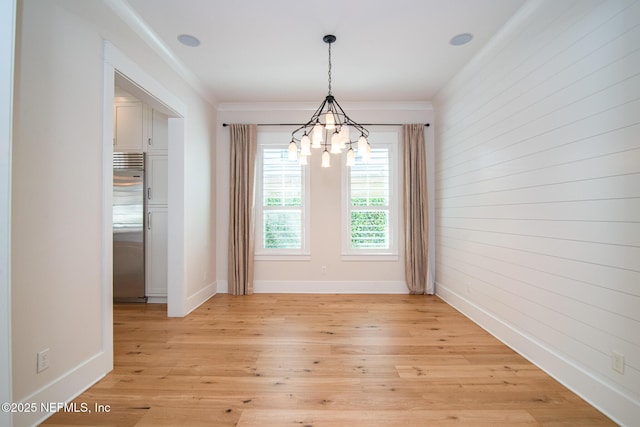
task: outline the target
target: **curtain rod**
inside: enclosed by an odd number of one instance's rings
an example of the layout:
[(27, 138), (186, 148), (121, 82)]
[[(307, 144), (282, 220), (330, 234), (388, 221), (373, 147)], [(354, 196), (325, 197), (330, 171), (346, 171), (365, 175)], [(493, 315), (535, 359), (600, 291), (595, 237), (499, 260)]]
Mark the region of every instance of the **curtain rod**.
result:
[[(300, 123), (292, 124), (285, 123), (275, 124), (266, 123), (262, 123), (260, 124), (255, 124), (258, 126), (300, 126)], [(383, 123), (375, 124), (369, 123), (367, 124), (360, 124), (363, 126), (402, 126), (402, 124)], [(222, 126), (225, 127), (229, 126), (231, 124), (225, 123), (223, 123)], [(424, 124), (425, 128), (430, 126), (429, 122)]]

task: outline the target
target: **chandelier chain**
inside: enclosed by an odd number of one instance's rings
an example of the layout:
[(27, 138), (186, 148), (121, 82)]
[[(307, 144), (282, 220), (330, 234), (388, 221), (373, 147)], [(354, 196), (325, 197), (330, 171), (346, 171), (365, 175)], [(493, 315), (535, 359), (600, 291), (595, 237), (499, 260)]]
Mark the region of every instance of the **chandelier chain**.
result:
[(331, 71), (332, 67), (331, 56), (331, 44), (333, 43), (328, 43), (329, 47), (328, 48), (328, 95), (332, 95), (332, 88), (331, 84), (332, 82)]

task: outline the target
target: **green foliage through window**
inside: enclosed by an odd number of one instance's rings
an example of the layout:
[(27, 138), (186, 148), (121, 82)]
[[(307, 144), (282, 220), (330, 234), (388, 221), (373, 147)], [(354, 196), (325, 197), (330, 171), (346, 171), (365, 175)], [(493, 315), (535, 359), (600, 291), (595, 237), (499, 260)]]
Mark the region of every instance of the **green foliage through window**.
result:
[(388, 213), (385, 211), (369, 211), (359, 210), (351, 212), (351, 245), (353, 249), (385, 249), (389, 247), (389, 228)]
[(351, 202), (352, 206), (387, 206), (387, 199), (383, 197), (360, 198), (352, 197)]

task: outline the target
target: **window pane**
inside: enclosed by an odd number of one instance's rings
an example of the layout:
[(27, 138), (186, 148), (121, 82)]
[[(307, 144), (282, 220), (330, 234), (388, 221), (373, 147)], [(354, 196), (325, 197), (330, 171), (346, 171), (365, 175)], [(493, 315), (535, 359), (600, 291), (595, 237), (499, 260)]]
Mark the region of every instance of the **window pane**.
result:
[(263, 152), (263, 175), (262, 179), (263, 187), (263, 206), (300, 206), (302, 198), (302, 174), (301, 167), (297, 161), (289, 161), (287, 155), (287, 149), (271, 149), (265, 148)]
[(389, 248), (389, 220), (387, 211), (371, 211), (360, 210), (351, 212), (351, 245), (353, 249), (385, 249)]
[(297, 210), (275, 211), (264, 211), (264, 248), (293, 249), (301, 249), (302, 245), (302, 237), (301, 221), (302, 215), (301, 210)]
[(378, 148), (372, 149), (370, 161), (368, 163), (358, 162), (351, 167), (350, 176), (351, 202), (352, 206), (388, 206), (389, 202), (389, 148)]

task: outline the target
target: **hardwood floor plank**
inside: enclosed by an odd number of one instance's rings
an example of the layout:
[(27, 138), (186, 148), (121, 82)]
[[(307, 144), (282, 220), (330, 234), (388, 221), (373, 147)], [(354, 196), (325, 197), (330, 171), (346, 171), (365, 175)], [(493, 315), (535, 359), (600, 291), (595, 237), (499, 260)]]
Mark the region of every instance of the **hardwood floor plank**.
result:
[(486, 378), (484, 377), (499, 378), (536, 377), (547, 375), (531, 364), (511, 365), (481, 365), (457, 366), (417, 365), (397, 366), (398, 373), (401, 378), (465, 378), (469, 377), (474, 378)]
[(166, 306), (151, 304), (114, 305), (114, 370), (74, 401), (80, 403), (110, 405), (110, 413), (57, 413), (42, 424), (49, 426), (315, 426), (466, 426), (611, 426), (615, 424), (570, 391), (436, 297), (400, 295), (318, 295), (264, 294), (241, 297), (216, 295), (184, 319), (166, 318)]
[(489, 410), (467, 411), (469, 410), (449, 411), (423, 410), (413, 411), (360, 411), (356, 410), (346, 411), (296, 410), (244, 410), (238, 422), (238, 427), (271, 426), (311, 426), (315, 427), (330, 426), (368, 427), (372, 426), (387, 427), (395, 426), (400, 427), (434, 425), (462, 425), (485, 426), (537, 426), (535, 419), (525, 411), (515, 410), (493, 411)]

